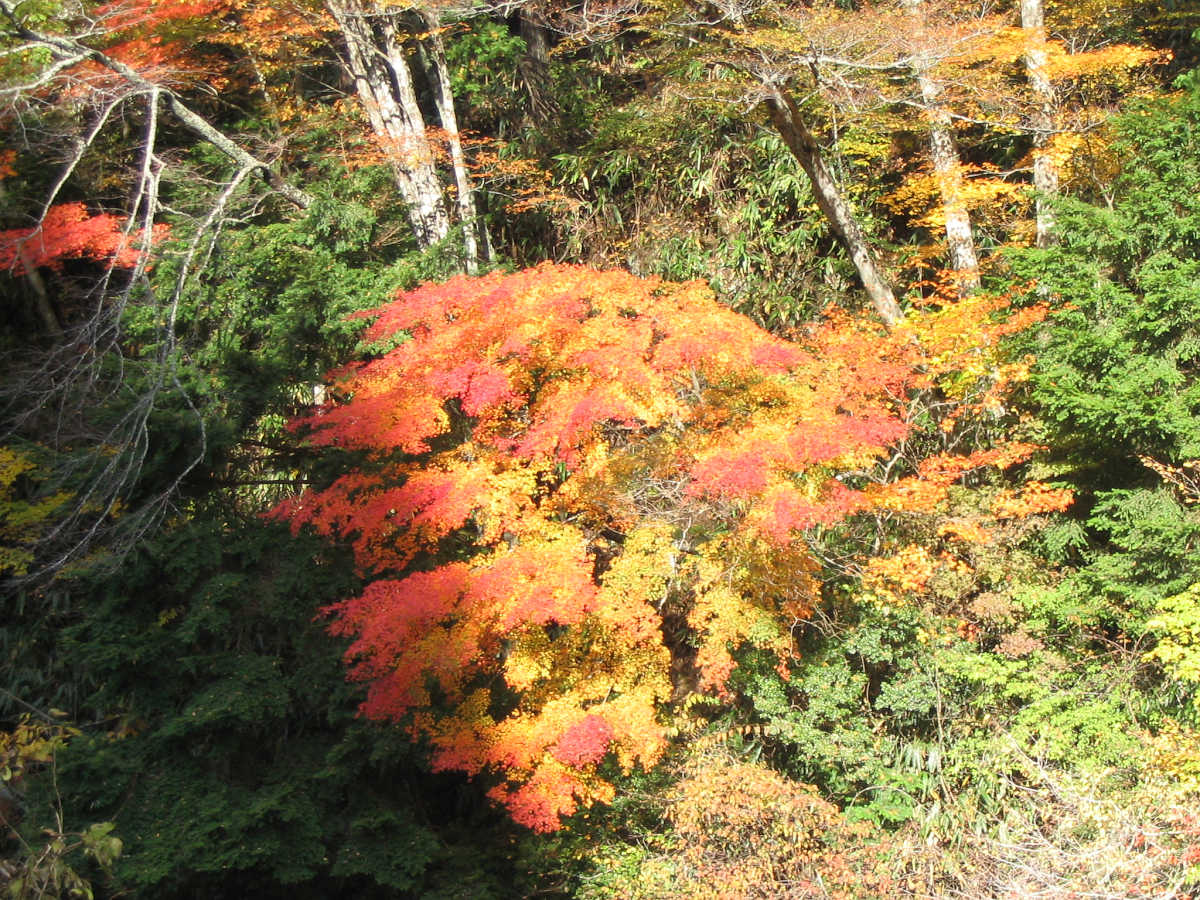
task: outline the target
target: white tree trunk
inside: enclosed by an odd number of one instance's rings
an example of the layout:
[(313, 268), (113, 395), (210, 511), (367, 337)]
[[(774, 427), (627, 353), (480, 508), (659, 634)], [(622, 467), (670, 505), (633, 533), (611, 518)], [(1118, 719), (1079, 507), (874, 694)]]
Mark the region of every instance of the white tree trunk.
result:
[[(479, 220), (474, 186), (467, 167), (450, 83), (449, 68), (440, 31), (440, 22), (435, 12), (427, 10), (419, 14), (428, 31), (426, 44), (430, 60), (435, 101), (442, 127), (447, 139), (457, 192), (457, 205), (462, 226), (466, 269), (471, 274), (476, 274), (480, 263), (489, 260), (491, 248), (485, 224)], [(479, 239), (480, 233), (483, 237), (482, 248)]]
[(1036, 192), (1036, 245), (1045, 248), (1054, 242), (1054, 215), (1048, 199), (1058, 193), (1059, 177), (1057, 165), (1048, 152), (1049, 141), (1053, 132), (1056, 96), (1047, 72), (1046, 35), (1042, 0), (1020, 0), (1021, 26), (1027, 39), (1024, 59), (1027, 77), (1034, 98), (1035, 108), (1032, 124), (1034, 135), (1033, 164), (1033, 181)]
[(382, 143), (392, 167), (398, 191), (407, 205), (410, 222), (420, 247), (428, 247), (446, 238), (451, 228), (433, 148), (426, 132), (426, 122), (418, 104), (411, 71), (396, 30), (395, 14), (383, 10), (378, 3), (369, 3), (364, 0), (327, 0), (327, 7), (340, 28), (346, 47), (348, 68), (373, 130)]
[[(921, 95), (924, 111), (929, 123), (930, 152), (933, 170), (938, 186), (945, 224), (949, 261), (956, 274), (962, 295), (974, 293), (980, 288), (979, 265), (973, 237), (970, 216), (962, 195), (962, 167), (953, 133), (951, 115), (940, 100), (944, 89), (930, 74), (933, 62), (926, 47), (919, 45), (912, 57), (912, 67)], [(922, 0), (905, 0), (905, 6), (913, 20), (917, 35), (924, 30)]]

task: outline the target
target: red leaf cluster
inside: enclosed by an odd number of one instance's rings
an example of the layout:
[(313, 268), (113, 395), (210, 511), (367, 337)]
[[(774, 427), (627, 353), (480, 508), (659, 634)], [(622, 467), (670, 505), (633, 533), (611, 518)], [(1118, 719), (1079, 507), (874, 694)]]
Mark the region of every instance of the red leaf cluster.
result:
[(553, 755), (562, 763), (577, 768), (596, 763), (604, 757), (615, 735), (613, 729), (602, 716), (591, 714), (565, 730), (552, 750)]
[[(106, 213), (91, 215), (83, 203), (69, 203), (52, 206), (39, 227), (0, 231), (0, 269), (15, 275), (25, 274), (29, 268), (61, 269), (65, 260), (76, 258), (107, 260), (111, 266), (130, 269), (136, 264), (141, 252), (138, 235), (128, 236), (124, 234), (124, 221), (121, 217)], [(156, 225), (152, 239), (157, 242), (169, 235), (169, 225)]]

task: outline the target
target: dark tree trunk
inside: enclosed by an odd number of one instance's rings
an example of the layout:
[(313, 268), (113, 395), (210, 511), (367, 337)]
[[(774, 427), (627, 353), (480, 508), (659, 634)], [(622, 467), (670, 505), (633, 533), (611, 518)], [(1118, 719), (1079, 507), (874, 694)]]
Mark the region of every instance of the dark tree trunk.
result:
[(519, 64), (520, 75), (529, 99), (531, 118), (539, 127), (558, 121), (561, 111), (554, 97), (549, 75), (550, 36), (542, 4), (528, 4), (518, 12), (519, 33), (526, 46), (525, 53)]

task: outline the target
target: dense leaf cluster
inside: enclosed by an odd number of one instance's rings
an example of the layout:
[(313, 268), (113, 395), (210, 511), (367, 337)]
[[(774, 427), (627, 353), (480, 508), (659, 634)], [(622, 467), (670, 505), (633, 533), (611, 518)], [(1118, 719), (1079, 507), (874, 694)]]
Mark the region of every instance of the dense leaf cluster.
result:
[[(1200, 91), (1194, 3), (1130, 1), (967, 4), (953, 0), (780, 3), (390, 3), (383, 0), (0, 3), (0, 346), (0, 891), (16, 897), (685, 897), (1186, 896), (1200, 878)], [(865, 256), (903, 315), (864, 314)]]

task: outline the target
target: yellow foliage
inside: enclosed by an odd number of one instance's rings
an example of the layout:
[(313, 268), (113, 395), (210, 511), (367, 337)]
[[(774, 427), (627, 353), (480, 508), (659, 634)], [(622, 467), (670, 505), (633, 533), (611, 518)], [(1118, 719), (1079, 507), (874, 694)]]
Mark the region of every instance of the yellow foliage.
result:
[(1149, 742), (1149, 766), (1167, 781), (1168, 789), (1185, 794), (1200, 794), (1200, 731), (1170, 720)]
[(851, 823), (812, 786), (792, 780), (760, 763), (739, 759), (722, 746), (695, 742), (667, 804), (674, 842), (670, 862), (673, 877), (654, 879), (664, 881), (660, 889), (639, 896), (691, 898), (702, 900), (761, 900), (786, 897), (900, 897), (902, 884), (891, 875), (888, 841), (865, 822)]
[(9, 782), (19, 779), (29, 770), (50, 763), (55, 753), (71, 738), (80, 734), (78, 729), (65, 724), (51, 723), (25, 714), (11, 731), (0, 731), (0, 782)]
[(1027, 516), (1062, 511), (1070, 506), (1074, 498), (1074, 493), (1070, 489), (1053, 487), (1039, 481), (1030, 481), (1025, 483), (1019, 491), (1009, 490), (1002, 491), (993, 502), (991, 512), (997, 518), (1019, 518)]
[(1115, 44), (1095, 50), (1072, 54), (1058, 42), (1048, 42), (1045, 74), (1052, 79), (1095, 78), (1102, 75), (1119, 78), (1131, 69), (1168, 62), (1173, 54), (1168, 50), (1159, 50), (1122, 44)]
[(862, 582), (864, 587), (886, 602), (895, 601), (903, 594), (917, 593), (923, 590), (932, 577), (937, 566), (937, 561), (925, 546), (917, 544), (908, 544), (890, 556), (873, 558), (867, 561), (863, 571)]
[(671, 525), (660, 520), (651, 520), (640, 525), (627, 534), (621, 552), (602, 577), (599, 608), (596, 615), (599, 622), (607, 628), (627, 633), (637, 641), (650, 640), (659, 628), (659, 611), (667, 601), (670, 585), (680, 574), (679, 551), (676, 547), (676, 531)]
[(993, 216), (999, 208), (1014, 208), (1024, 209), (1028, 207), (1028, 185), (993, 176), (976, 166), (962, 165), (954, 172), (944, 175), (927, 172), (919, 172), (909, 177), (897, 188), (880, 199), (883, 205), (897, 214), (907, 215), (914, 226), (940, 233), (945, 227), (945, 207), (942, 201), (942, 189), (948, 179), (952, 182), (951, 194), (969, 211)]
[(1160, 599), (1156, 613), (1146, 624), (1146, 631), (1159, 637), (1157, 645), (1145, 655), (1147, 659), (1159, 662), (1171, 677), (1179, 681), (1192, 684), (1200, 684), (1200, 585), (1194, 585), (1177, 595)]
[(0, 446), (0, 573), (7, 572), (15, 576), (26, 575), (34, 559), (34, 546), (41, 535), (51, 524), (55, 515), (70, 501), (73, 495), (68, 492), (59, 492), (32, 500), (20, 498), (16, 489), (19, 479), (37, 471), (37, 465), (26, 453), (8, 446)]
[(693, 600), (687, 622), (698, 638), (696, 665), (700, 675), (699, 690), (725, 695), (725, 684), (735, 665), (731, 652), (744, 645), (770, 649), (781, 658), (791, 654), (792, 644), (789, 626), (808, 617), (814, 607), (818, 588), (813, 576), (818, 566), (806, 547), (798, 541), (784, 546), (753, 536), (708, 542), (693, 562), (695, 576)]

